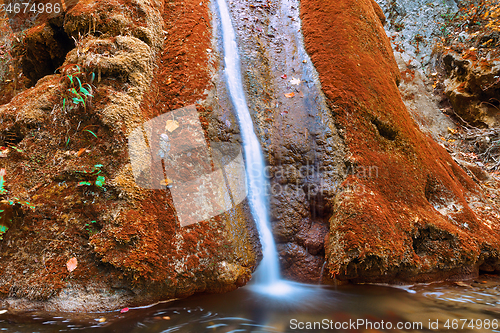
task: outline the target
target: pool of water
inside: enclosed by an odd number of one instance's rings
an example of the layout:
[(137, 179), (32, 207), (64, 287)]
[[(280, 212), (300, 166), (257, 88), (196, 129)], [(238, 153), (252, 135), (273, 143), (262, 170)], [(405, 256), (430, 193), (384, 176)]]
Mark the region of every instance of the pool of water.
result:
[(35, 312), (15, 313), (8, 312), (0, 315), (0, 331), (15, 332), (66, 332), (70, 331), (97, 332), (172, 332), (190, 333), (215, 332), (409, 332), (500, 332), (500, 276), (483, 276), (474, 280), (456, 283), (440, 283), (395, 287), (375, 285), (315, 286), (291, 285), (295, 292), (293, 297), (266, 296), (248, 286), (227, 294), (207, 294), (141, 308), (132, 308), (126, 313), (115, 312), (86, 314), (51, 314)]

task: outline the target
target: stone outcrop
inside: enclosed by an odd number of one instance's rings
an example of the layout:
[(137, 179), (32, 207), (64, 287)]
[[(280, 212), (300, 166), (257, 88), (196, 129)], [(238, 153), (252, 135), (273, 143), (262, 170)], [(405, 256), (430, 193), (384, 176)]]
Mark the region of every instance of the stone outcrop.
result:
[(445, 86), (445, 92), (452, 105), (455, 112), (468, 123), (474, 126), (487, 127), (498, 127), (500, 124), (500, 59), (488, 59), (479, 57), (476, 51), (472, 49), (459, 54), (453, 51), (448, 51), (443, 57), (444, 67), (446, 72), (447, 78), (444, 82)]
[[(145, 123), (162, 115), (172, 115), (163, 128), (169, 136), (179, 126), (172, 111), (184, 107), (197, 110), (204, 140), (237, 145), (241, 140), (224, 81), (220, 41), (207, 2), (191, 0), (156, 2), (144, 0), (109, 1), (105, 0), (66, 1), (67, 6), (61, 14), (44, 17), (26, 35), (22, 65), (26, 82), (32, 86), (0, 107), (0, 200), (2, 230), (0, 244), (0, 305), (13, 308), (42, 308), (48, 310), (96, 311), (147, 303), (204, 292), (225, 292), (247, 283), (260, 258), (260, 244), (246, 201), (212, 218), (184, 227), (179, 224), (169, 178), (155, 179), (158, 189), (141, 188), (137, 182), (137, 172), (146, 179), (151, 161), (139, 153), (142, 169), (131, 164), (128, 146), (130, 133), (146, 130)], [(482, 271), (500, 271), (500, 212), (438, 143), (421, 131), (404, 106), (398, 88), (401, 76), (382, 26), (384, 16), (375, 1), (268, 0), (230, 3), (239, 41), (248, 103), (269, 166), (271, 219), (284, 277), (306, 282), (336, 279), (357, 282), (407, 282), (465, 278)], [(480, 74), (474, 87), (485, 88)], [(304, 41), (298, 33), (302, 18)], [(76, 268), (66, 265), (76, 260)]]
[[(179, 226), (169, 188), (149, 189), (139, 187), (135, 181), (128, 150), (128, 136), (148, 120), (177, 108), (194, 104), (200, 113), (205, 133), (219, 127), (219, 122), (209, 114), (215, 101), (210, 78), (217, 65), (209, 52), (212, 45), (211, 17), (208, 5), (195, 1), (172, 2), (87, 0), (68, 3), (66, 10), (44, 19), (28, 31), (24, 43), (24, 73), (34, 85), (0, 107), (0, 137), (2, 149), (1, 167), (5, 169), (1, 224), (7, 228), (0, 243), (0, 290), (2, 307), (19, 308), (40, 308), (49, 310), (94, 311), (148, 303), (190, 295), (196, 292), (225, 292), (245, 284), (250, 278), (259, 256), (260, 244), (245, 201), (221, 215), (184, 227)], [(211, 141), (229, 141), (232, 135), (222, 129), (210, 137)], [(65, 265), (72, 258), (77, 258), (77, 268), (71, 271)], [(58, 74), (46, 75), (58, 68)]]
[(331, 111), (339, 127), (343, 130), (346, 148), (345, 164), (359, 170), (376, 170), (377, 172), (348, 175), (332, 204), (329, 233), (325, 244), (328, 272), (341, 280), (380, 282), (423, 281), (470, 276), (480, 271), (498, 271), (500, 267), (498, 207), (490, 205), (481, 190), (435, 141), (421, 132), (408, 114), (398, 91), (399, 72), (388, 40), (371, 1), (340, 1), (329, 3), (316, 0), (302, 0), (301, 12), (306, 47), (316, 68)]

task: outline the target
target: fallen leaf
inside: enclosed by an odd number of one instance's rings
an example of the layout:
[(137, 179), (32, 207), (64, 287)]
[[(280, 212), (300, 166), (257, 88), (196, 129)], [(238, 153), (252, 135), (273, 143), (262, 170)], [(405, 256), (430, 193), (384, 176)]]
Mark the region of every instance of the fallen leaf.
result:
[(164, 316), (163, 319), (166, 320), (170, 320), (170, 317), (168, 316)]
[(167, 120), (165, 128), (167, 131), (172, 132), (179, 127), (179, 123), (177, 121), (173, 120)]
[(462, 282), (458, 281), (460, 282), (455, 282), (456, 285), (463, 287), (471, 287), (470, 284), (469, 284)]
[(286, 79), (287, 77), (287, 75), (285, 74), (281, 76), (282, 79)]
[(70, 259), (69, 259), (67, 263), (66, 264), (68, 271), (70, 272), (74, 271), (77, 267), (78, 263), (76, 258), (74, 257)]
[(78, 156), (76, 157), (81, 157), (79, 156), (83, 155), (83, 153), (87, 150), (84, 148), (83, 148), (79, 149), (79, 150), (76, 155)]
[(10, 149), (6, 147), (0, 147), (0, 157), (7, 157), (8, 153), (9, 153)]
[(120, 313), (125, 313), (129, 311), (129, 308), (127, 307), (122, 309), (121, 308)]
[(289, 93), (285, 93), (285, 95), (284, 93), (285, 97), (289, 98), (293, 98), (295, 95), (295, 93), (293, 92)]
[(489, 39), (489, 40), (483, 43), (482, 46), (484, 46), (494, 41), (493, 39)]
[(457, 129), (454, 129), (449, 127), (447, 128), (449, 133), (454, 134), (456, 134), (458, 132)]
[(299, 85), (301, 82), (301, 80), (296, 78), (292, 77), (292, 80), (288, 81), (293, 85)]
[(172, 180), (167, 178), (168, 179), (162, 179), (160, 182), (161, 185), (166, 186), (172, 184), (173, 182)]
[(99, 319), (98, 322), (102, 323), (106, 321), (106, 318), (103, 317)]

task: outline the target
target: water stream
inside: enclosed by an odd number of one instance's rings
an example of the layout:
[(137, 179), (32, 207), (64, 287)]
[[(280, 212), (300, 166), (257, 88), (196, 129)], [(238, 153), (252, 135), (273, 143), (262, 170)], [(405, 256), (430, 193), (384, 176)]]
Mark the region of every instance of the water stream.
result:
[(278, 285), (280, 281), (279, 266), (276, 248), (270, 226), (268, 200), (266, 196), (268, 184), (264, 171), (265, 165), (259, 141), (255, 133), (252, 119), (247, 104), (243, 87), (238, 49), (236, 38), (228, 8), (225, 0), (217, 0), (221, 21), (224, 55), (225, 75), (228, 89), (236, 114), (241, 132), (246, 168), (248, 195), (250, 208), (258, 229), (263, 249), (263, 257), (256, 279), (258, 284), (264, 286)]
[[(197, 295), (184, 299), (148, 307), (132, 308), (126, 313), (115, 312), (84, 314), (73, 313), (49, 314), (35, 311), (21, 314), (10, 313), (0, 315), (0, 331), (29, 333), (36, 332), (71, 332), (162, 333), (231, 333), (236, 332), (261, 333), (326, 332), (446, 332), (483, 333), (500, 332), (500, 278), (496, 276), (483, 276), (477, 279), (460, 283), (440, 283), (393, 288), (387, 286), (349, 285), (336, 288), (326, 287), (307, 304), (300, 301), (284, 303), (275, 298), (269, 299), (251, 291), (246, 287), (225, 294)], [(319, 329), (305, 329), (306, 323), (321, 323)], [(464, 318), (468, 323), (462, 328), (453, 329), (453, 323), (462, 325)], [(401, 324), (408, 329), (395, 329)]]

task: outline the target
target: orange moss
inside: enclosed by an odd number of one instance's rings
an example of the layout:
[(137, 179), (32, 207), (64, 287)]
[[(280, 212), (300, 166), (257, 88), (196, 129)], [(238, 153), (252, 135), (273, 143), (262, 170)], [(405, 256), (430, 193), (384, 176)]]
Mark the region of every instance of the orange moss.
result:
[[(323, 89), (338, 122), (345, 130), (345, 138), (350, 154), (348, 162), (358, 166), (378, 166), (380, 171), (378, 177), (366, 178), (349, 177), (344, 186), (354, 185), (365, 190), (345, 194), (340, 197), (332, 218), (327, 255), (331, 274), (344, 279), (379, 281), (414, 280), (451, 276), (464, 267), (479, 267), (482, 263), (479, 257), (482, 247), (488, 244), (498, 250), (500, 235), (497, 222), (491, 230), (484, 222), (488, 218), (469, 206), (468, 200), (481, 201), (479, 188), (437, 143), (420, 132), (406, 110), (398, 91), (399, 72), (388, 40), (373, 7), (377, 5), (368, 0), (326, 2), (318, 0), (303, 0), (301, 4), (304, 34), (307, 50), (319, 73)], [(443, 246), (432, 247), (432, 240), (424, 239), (427, 252), (416, 254), (413, 248), (429, 225), (449, 236), (450, 242), (445, 238), (439, 241)], [(463, 209), (450, 215), (453, 220), (441, 214), (433, 207), (441, 204), (442, 198), (455, 203)], [(429, 178), (435, 180), (437, 195), (429, 190)]]

